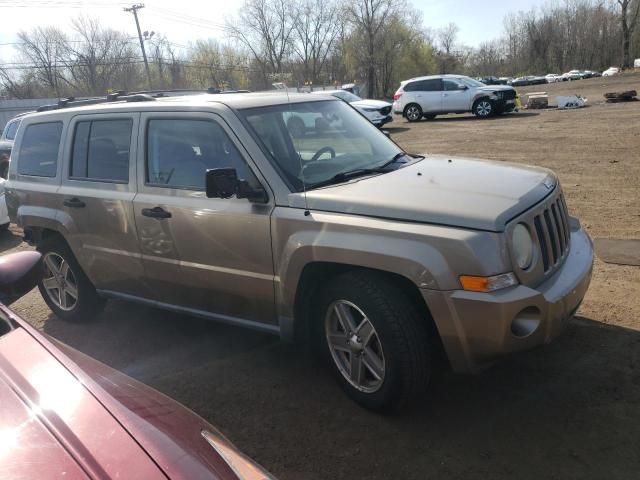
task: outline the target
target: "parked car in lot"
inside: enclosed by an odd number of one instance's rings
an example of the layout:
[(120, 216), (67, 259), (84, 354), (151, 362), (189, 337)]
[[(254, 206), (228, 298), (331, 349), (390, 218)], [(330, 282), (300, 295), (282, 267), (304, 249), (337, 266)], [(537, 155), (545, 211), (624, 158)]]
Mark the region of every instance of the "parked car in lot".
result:
[(477, 117), (486, 118), (496, 114), (509, 112), (515, 109), (516, 92), (512, 87), (503, 85), (489, 86), (468, 77), (459, 75), (439, 75), (422, 77), (403, 81), (393, 97), (393, 109), (396, 114), (401, 114), (410, 122), (420, 121), (422, 118), (433, 119), (439, 114), (473, 112)]
[[(0, 471), (3, 479), (84, 479), (88, 478), (191, 479), (266, 480), (274, 478), (240, 452), (210, 424), (173, 400), (134, 380), (41, 333), (0, 303), (0, 446)], [(9, 304), (32, 289), (42, 276), (41, 256), (38, 252), (26, 251), (0, 257), (0, 299)]]
[(482, 77), (478, 79), (478, 80), (486, 85), (506, 85), (507, 83), (507, 79), (505, 78), (500, 78), (493, 76), (485, 76), (487, 77)]
[(23, 114), (10, 120), (5, 126), (0, 137), (0, 178), (6, 179), (8, 170), (9, 161), (14, 140), (23, 115)]
[(555, 74), (548, 74), (545, 76), (547, 84), (548, 83), (555, 83), (560, 82), (563, 80), (561, 75)]
[(579, 70), (571, 70), (571, 71), (564, 73), (562, 76), (564, 81), (570, 81), (579, 80), (583, 78), (582, 72)]
[[(38, 287), (51, 310), (62, 319), (83, 322), (102, 307), (106, 298), (118, 298), (278, 334), (287, 341), (308, 339), (317, 346), (344, 391), (362, 405), (373, 410), (393, 410), (421, 396), (441, 351), (455, 372), (474, 372), (508, 354), (548, 342), (561, 333), (582, 300), (590, 281), (593, 257), (591, 242), (577, 220), (570, 217), (557, 176), (547, 169), (439, 155), (408, 154), (342, 100), (317, 95), (258, 93), (163, 98), (117, 95), (100, 106), (71, 102), (25, 117), (17, 135), (6, 191), (10, 215), (44, 256), (45, 274)], [(426, 78), (440, 83), (421, 84), (407, 91), (471, 94), (498, 104), (497, 92), (513, 95), (513, 88), (479, 86), (459, 76)], [(300, 114), (320, 119), (298, 138), (287, 129), (287, 119)]]
[(363, 99), (354, 94), (344, 90), (329, 90), (327, 91), (315, 91), (311, 93), (318, 94), (331, 95), (344, 101), (350, 104), (365, 116), (372, 123), (379, 128), (393, 120), (391, 112), (392, 108), (392, 104), (384, 101), (369, 99)]
[(547, 82), (546, 77), (536, 76), (525, 76), (523, 77), (519, 77), (513, 80), (511, 83), (512, 86), (526, 86), (540, 84), (546, 84)]
[(620, 68), (616, 67), (610, 67), (610, 68), (602, 72), (602, 75), (603, 77), (608, 76), (614, 76), (620, 74), (621, 71)]

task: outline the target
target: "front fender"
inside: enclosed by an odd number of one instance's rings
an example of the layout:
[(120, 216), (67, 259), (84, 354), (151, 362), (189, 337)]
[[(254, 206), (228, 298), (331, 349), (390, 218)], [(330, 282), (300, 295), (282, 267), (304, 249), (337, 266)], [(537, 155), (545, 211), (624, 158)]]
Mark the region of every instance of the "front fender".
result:
[(292, 317), (298, 286), (303, 270), (308, 264), (320, 262), (368, 268), (400, 275), (410, 280), (416, 287), (434, 290), (451, 290), (459, 288), (458, 275), (463, 274), (491, 275), (503, 270), (507, 261), (496, 234), (431, 225), (323, 212), (313, 212), (306, 217), (300, 209), (277, 208), (274, 212), (272, 228), (276, 282), (276, 295), (281, 316)]

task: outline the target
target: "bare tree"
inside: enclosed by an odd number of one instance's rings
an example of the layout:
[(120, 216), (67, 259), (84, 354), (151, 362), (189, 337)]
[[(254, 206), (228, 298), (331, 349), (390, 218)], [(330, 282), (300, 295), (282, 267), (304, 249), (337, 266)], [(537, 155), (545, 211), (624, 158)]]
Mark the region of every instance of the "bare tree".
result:
[(62, 77), (60, 74), (62, 65), (61, 59), (67, 40), (62, 31), (55, 27), (38, 27), (29, 32), (22, 31), (18, 33), (19, 44), (18, 49), (23, 59), (27, 61), (33, 66), (32, 73), (35, 79), (47, 88), (55, 92), (56, 96), (60, 96), (60, 84)]
[(456, 58), (455, 49), (457, 42), (457, 37), (459, 32), (459, 28), (456, 24), (452, 22), (445, 27), (439, 30), (437, 34), (438, 42), (440, 49), (439, 55), (440, 65), (440, 73), (450, 73), (458, 62)]
[(137, 86), (137, 79), (135, 74), (141, 61), (135, 55), (132, 40), (122, 33), (111, 29), (102, 28), (98, 19), (81, 16), (72, 21), (72, 27), (76, 34), (75, 40), (67, 41), (66, 56), (64, 60), (69, 71), (69, 83), (73, 85), (76, 90), (88, 95), (102, 94), (113, 88), (128, 89)]
[(632, 61), (630, 49), (631, 39), (636, 28), (640, 12), (640, 1), (626, 0), (616, 0), (620, 7), (620, 12), (622, 35), (623, 39), (622, 58), (623, 67), (628, 68), (632, 67)]
[(297, 20), (294, 24), (295, 32), (295, 41), (292, 46), (295, 54), (302, 63), (304, 80), (317, 83), (319, 74), (324, 67), (328, 57), (339, 34), (341, 25), (337, 20), (338, 8), (332, 0), (305, 0), (300, 7)]
[(283, 73), (283, 65), (292, 48), (292, 38), (298, 17), (296, 5), (284, 0), (246, 0), (244, 5), (240, 10), (236, 22), (227, 22), (227, 28), (231, 36), (237, 40), (249, 50), (262, 69), (266, 81), (268, 74)]
[(376, 73), (377, 47), (381, 39), (381, 34), (384, 26), (389, 17), (406, 6), (404, 0), (355, 0), (348, 3), (346, 9), (348, 19), (358, 32), (356, 32), (364, 41), (365, 45), (363, 59), (366, 64), (366, 79), (368, 95), (374, 97), (378, 95)]

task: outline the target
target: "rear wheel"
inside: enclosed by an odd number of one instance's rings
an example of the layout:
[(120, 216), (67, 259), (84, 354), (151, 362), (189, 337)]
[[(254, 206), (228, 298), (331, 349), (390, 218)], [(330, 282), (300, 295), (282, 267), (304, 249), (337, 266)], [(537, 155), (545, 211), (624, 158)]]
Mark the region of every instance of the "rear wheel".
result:
[(431, 367), (429, 342), (425, 320), (405, 292), (381, 274), (365, 271), (355, 271), (338, 276), (321, 294), (317, 310), (318, 316), (315, 320), (316, 338), (338, 382), (346, 393), (355, 401), (366, 408), (377, 411), (392, 411), (419, 397), (426, 388), (430, 377)]
[(421, 107), (417, 104), (410, 104), (405, 107), (404, 114), (405, 118), (410, 122), (417, 122), (422, 118), (423, 114)]
[(488, 118), (494, 114), (494, 105), (489, 99), (485, 98), (481, 98), (476, 101), (473, 106), (473, 113), (479, 118)]
[(44, 275), (38, 286), (43, 298), (51, 310), (61, 319), (76, 322), (85, 322), (90, 320), (103, 309), (105, 301), (99, 297), (94, 287), (81, 268), (67, 244), (60, 237), (52, 237), (42, 241), (37, 248), (43, 257)]

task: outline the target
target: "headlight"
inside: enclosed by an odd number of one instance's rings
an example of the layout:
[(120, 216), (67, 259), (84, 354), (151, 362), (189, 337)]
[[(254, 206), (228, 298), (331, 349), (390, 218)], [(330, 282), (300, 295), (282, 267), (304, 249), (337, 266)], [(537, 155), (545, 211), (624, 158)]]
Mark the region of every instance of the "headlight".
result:
[(533, 241), (529, 232), (529, 229), (524, 224), (520, 223), (513, 229), (511, 243), (516, 263), (519, 268), (524, 270), (530, 267), (533, 257)]
[(378, 108), (370, 107), (364, 107), (363, 110), (367, 112), (377, 112), (378, 110)]

